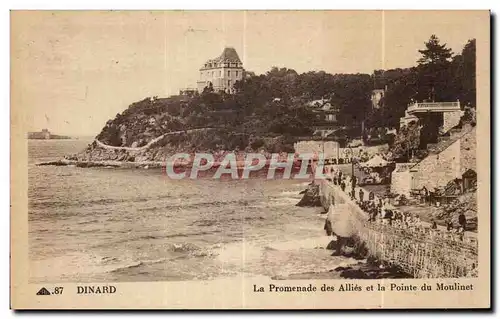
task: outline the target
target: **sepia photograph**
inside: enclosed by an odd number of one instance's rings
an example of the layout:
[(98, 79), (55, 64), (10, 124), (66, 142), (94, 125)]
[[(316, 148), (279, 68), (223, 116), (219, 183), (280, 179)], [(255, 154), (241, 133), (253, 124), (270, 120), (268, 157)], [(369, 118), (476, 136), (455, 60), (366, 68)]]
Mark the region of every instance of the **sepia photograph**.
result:
[(383, 280), (389, 292), (413, 291), (412, 280), (429, 280), (434, 292), (474, 293), (476, 279), (489, 283), (489, 11), (11, 11), (11, 102), (12, 186), (18, 194), (11, 208), (12, 247), (24, 247), (12, 261), (25, 265), (12, 275), (34, 289), (22, 297), (47, 300), (63, 292), (64, 284), (76, 284), (74, 291), (64, 290), (67, 297), (120, 293), (120, 283), (202, 283), (209, 286), (257, 279), (266, 283), (244, 286), (242, 294), (302, 292), (328, 285), (337, 291), (360, 291), (373, 280)]

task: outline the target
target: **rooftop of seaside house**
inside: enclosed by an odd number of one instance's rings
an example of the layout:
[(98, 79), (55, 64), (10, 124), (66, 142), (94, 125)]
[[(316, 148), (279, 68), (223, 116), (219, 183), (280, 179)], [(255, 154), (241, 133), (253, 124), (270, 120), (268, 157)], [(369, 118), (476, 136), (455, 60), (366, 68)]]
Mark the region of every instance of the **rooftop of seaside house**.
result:
[(225, 47), (221, 55), (213, 59), (209, 59), (203, 66), (201, 69), (220, 67), (225, 66), (229, 67), (229, 63), (236, 64), (236, 67), (242, 67), (242, 63), (236, 51), (233, 47)]

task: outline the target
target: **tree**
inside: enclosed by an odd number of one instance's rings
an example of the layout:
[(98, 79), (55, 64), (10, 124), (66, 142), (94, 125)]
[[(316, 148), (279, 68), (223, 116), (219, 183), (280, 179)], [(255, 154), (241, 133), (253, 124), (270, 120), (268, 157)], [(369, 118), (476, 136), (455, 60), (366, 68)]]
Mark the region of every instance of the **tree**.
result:
[(204, 94), (207, 93), (213, 93), (214, 91), (213, 85), (212, 82), (209, 82), (208, 86), (207, 86), (204, 88), (202, 93)]
[(415, 151), (418, 150), (420, 142), (420, 128), (417, 122), (411, 122), (407, 126), (403, 126), (398, 132), (395, 138), (392, 150), (393, 160), (405, 162), (409, 161), (412, 157)]
[(427, 42), (425, 43), (426, 49), (418, 50), (423, 56), (418, 60), (419, 65), (430, 64), (437, 64), (441, 63), (448, 62), (452, 56), (451, 48), (446, 48), (446, 44), (440, 44), (440, 41), (437, 36), (433, 34)]
[(433, 34), (425, 45), (426, 48), (422, 50), (417, 50), (423, 55), (418, 61), (418, 89), (417, 100), (444, 101), (457, 98), (450, 94), (453, 89), (450, 89), (452, 76), (450, 72), (451, 59), (453, 54), (450, 48), (446, 48), (446, 44), (440, 44), (440, 40)]
[(457, 70), (455, 74), (457, 85), (461, 89), (460, 100), (465, 104), (469, 104), (474, 107), (476, 106), (476, 39), (471, 39), (464, 47), (462, 51), (461, 55), (457, 56), (457, 64), (456, 66)]

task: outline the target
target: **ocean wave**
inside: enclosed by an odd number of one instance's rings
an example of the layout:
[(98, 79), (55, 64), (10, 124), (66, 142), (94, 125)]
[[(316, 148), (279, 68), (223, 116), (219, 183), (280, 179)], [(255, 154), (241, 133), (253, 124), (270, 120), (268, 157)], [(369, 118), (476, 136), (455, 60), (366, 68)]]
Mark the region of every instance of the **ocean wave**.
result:
[(295, 206), (295, 204), (301, 199), (297, 197), (270, 197), (270, 202), (268, 203), (268, 207), (290, 206)]
[(79, 222), (76, 223), (79, 225), (83, 225), (97, 223), (100, 221), (96, 219), (92, 219), (92, 220), (83, 221)]
[(267, 219), (263, 216), (243, 216), (241, 217), (228, 217), (230, 218), (219, 217), (216, 219), (205, 219), (194, 221), (194, 222), (189, 225), (191, 226), (200, 226), (202, 227), (217, 226), (229, 223), (236, 222), (241, 222), (262, 221)]
[(295, 184), (298, 188), (299, 186), (302, 187), (306, 187), (310, 185), (311, 184), (310, 180), (309, 182), (304, 182), (296, 184)]
[[(119, 216), (111, 216), (106, 219), (105, 222), (117, 222), (130, 221), (134, 220), (134, 216), (126, 215), (121, 215)], [(107, 214), (103, 214), (101, 215), (105, 215)]]
[(201, 249), (201, 247), (191, 243), (182, 243), (180, 244), (172, 244), (172, 250), (176, 252), (187, 252), (196, 251)]
[(153, 260), (139, 261), (128, 264), (117, 266), (113, 269), (106, 271), (109, 273), (117, 273), (126, 271), (132, 269), (147, 265), (151, 265), (155, 264), (162, 263), (168, 260), (167, 258), (158, 258), (160, 259)]
[(317, 237), (313, 237), (302, 239), (284, 241), (269, 243), (266, 247), (274, 250), (287, 251), (291, 250), (310, 249), (325, 248), (328, 244), (330, 242), (330, 238), (323, 236), (319, 236)]
[[(211, 257), (219, 255), (215, 247), (209, 247), (203, 248), (191, 243), (182, 243), (180, 244), (172, 244), (170, 248), (173, 252), (177, 252), (186, 253), (186, 254), (180, 256), (168, 257), (164, 257), (156, 259), (150, 260), (144, 260), (136, 261), (125, 264), (119, 265), (115, 265), (113, 269), (106, 271), (109, 273), (113, 273), (126, 272), (127, 270), (134, 269), (141, 267), (177, 260), (181, 260), (186, 258), (199, 257)], [(116, 258), (111, 258), (110, 261), (116, 261)]]
[[(140, 203), (142, 202), (167, 200), (174, 197), (171, 194), (147, 197), (125, 198), (104, 198), (83, 200), (67, 199), (54, 199), (53, 196), (49, 196), (42, 199), (42, 197), (38, 196), (38, 200), (29, 200), (29, 210), (52, 208), (52, 209), (78, 207), (107, 206), (115, 204)], [(240, 207), (245, 207), (250, 206), (256, 202), (246, 199), (237, 199), (235, 200), (204, 200), (195, 202), (191, 201), (171, 203), (167, 202), (159, 204), (156, 206), (138, 208), (137, 211), (153, 211), (165, 209), (173, 209), (177, 210), (182, 209), (194, 209), (202, 207), (221, 207), (229, 205), (234, 205)], [(30, 198), (36, 198), (34, 195)]]
[[(184, 233), (166, 234), (161, 234), (153, 235), (149, 234), (131, 238), (124, 238), (120, 240), (113, 241), (109, 241), (105, 243), (102, 243), (91, 246), (94, 248), (101, 248), (115, 245), (119, 244), (123, 244), (132, 242), (136, 242), (151, 240), (169, 239), (174, 238), (178, 238), (194, 236), (200, 236), (212, 234), (221, 232), (221, 230), (211, 230), (213, 231), (199, 232)], [(174, 246), (171, 246), (172, 250), (174, 249)], [(100, 232), (97, 229), (96, 232)]]
[(77, 207), (86, 207), (98, 205), (107, 205), (119, 203), (126, 203), (145, 202), (153, 198), (141, 197), (138, 198), (131, 198), (127, 199), (121, 198), (104, 198), (100, 199), (80, 200), (75, 201), (73, 197), (70, 202), (70, 200), (54, 200), (34, 201), (29, 202), (29, 208), (37, 209), (46, 208), (54, 208)]
[(213, 207), (223, 207), (234, 204), (234, 205), (239, 207), (246, 206), (250, 206), (250, 201), (243, 199), (236, 200), (232, 200), (222, 201), (218, 200), (212, 201), (203, 201), (186, 203), (166, 204), (161, 208), (171, 208), (184, 209), (197, 208), (204, 207), (202, 208)]
[(137, 210), (141, 212), (153, 212), (164, 208), (165, 207), (155, 206), (151, 206), (153, 207), (138, 208)]
[(298, 191), (283, 191), (279, 194), (282, 196), (287, 197), (293, 196), (300, 197), (300, 195)]

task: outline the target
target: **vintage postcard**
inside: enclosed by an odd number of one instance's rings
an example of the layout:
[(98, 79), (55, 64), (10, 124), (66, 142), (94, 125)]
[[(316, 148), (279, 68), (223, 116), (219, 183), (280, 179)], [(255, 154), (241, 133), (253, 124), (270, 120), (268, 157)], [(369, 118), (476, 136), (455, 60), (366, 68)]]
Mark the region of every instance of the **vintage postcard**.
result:
[(490, 11), (375, 11), (11, 11), (11, 308), (20, 309), (331, 309), (490, 308)]

